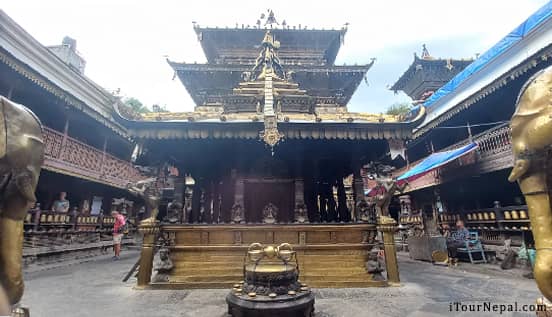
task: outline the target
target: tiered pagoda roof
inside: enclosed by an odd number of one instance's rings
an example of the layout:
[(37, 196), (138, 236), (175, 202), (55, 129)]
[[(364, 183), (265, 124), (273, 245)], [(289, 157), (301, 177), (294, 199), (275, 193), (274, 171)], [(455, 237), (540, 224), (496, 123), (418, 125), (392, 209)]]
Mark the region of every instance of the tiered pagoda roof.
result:
[(472, 62), (474, 59), (446, 59), (436, 58), (432, 57), (424, 44), (423, 47), (421, 57), (414, 53), (414, 59), (412, 63), (405, 72), (390, 89), (396, 92), (400, 90), (404, 92), (415, 101), (420, 101), (425, 99), (432, 93), (441, 87)]
[(274, 16), (270, 13), (267, 27), (262, 27), (260, 21), (255, 28), (248, 27), (227, 29), (194, 27), (208, 60), (206, 64), (179, 63), (168, 61), (192, 97), (196, 105), (193, 112), (143, 114), (138, 122), (135, 117), (126, 123), (137, 138), (255, 138), (261, 136), (267, 144), (273, 143), (265, 137), (269, 131), (277, 141), (282, 137), (292, 138), (367, 139), (397, 138), (404, 139), (409, 137), (413, 128), (425, 113), (424, 108), (407, 122), (396, 116), (348, 112), (346, 105), (373, 63), (356, 66), (335, 66), (334, 62), (346, 31), (346, 26), (339, 30), (310, 30), (285, 26), (275, 26)]
[[(204, 27), (194, 24), (194, 29), (200, 42), (208, 62), (206, 64), (169, 62), (198, 107), (208, 106), (223, 107), (225, 111), (233, 112), (235, 98), (228, 98), (236, 93), (235, 88), (248, 79), (247, 75), (257, 63), (260, 44), (268, 31), (279, 44), (276, 50), (279, 62), (285, 70), (284, 76), (287, 81), (296, 85), (312, 98), (309, 102), (309, 114), (317, 110), (323, 112), (332, 108), (345, 107), (373, 63), (357, 66), (338, 66), (334, 65), (337, 54), (342, 44), (347, 28), (343, 27), (338, 30), (317, 30), (287, 26), (284, 21), (280, 26), (271, 11), (265, 25), (258, 22), (256, 27), (245, 26), (233, 28), (214, 28)], [(244, 109), (251, 110), (259, 100), (242, 100)]]

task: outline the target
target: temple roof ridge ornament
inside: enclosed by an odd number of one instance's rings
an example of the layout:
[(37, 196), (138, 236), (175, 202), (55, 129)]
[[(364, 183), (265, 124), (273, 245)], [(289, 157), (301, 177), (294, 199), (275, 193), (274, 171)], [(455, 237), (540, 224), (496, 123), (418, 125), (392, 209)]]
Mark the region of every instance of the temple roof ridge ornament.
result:
[(426, 46), (426, 44), (422, 44), (422, 49), (421, 58), (425, 60), (434, 60), (434, 58), (429, 52)]

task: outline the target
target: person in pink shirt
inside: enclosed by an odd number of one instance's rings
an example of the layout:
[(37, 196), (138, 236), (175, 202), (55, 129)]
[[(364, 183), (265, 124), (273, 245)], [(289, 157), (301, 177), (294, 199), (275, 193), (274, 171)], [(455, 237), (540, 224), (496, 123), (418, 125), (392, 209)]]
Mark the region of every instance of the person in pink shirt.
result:
[(122, 238), (124, 234), (124, 228), (126, 224), (126, 221), (123, 215), (118, 212), (118, 211), (115, 210), (111, 212), (111, 214), (115, 219), (114, 227), (113, 230), (113, 234), (114, 252), (115, 254), (113, 258), (114, 260), (118, 260), (120, 256), (121, 248), (121, 244)]

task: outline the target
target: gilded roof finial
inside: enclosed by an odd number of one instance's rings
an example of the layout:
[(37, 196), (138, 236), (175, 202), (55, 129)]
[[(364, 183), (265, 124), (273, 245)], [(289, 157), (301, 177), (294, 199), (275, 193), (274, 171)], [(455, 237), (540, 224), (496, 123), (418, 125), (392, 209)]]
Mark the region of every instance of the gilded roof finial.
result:
[(270, 24), (269, 25), (275, 24), (279, 25), (272, 10), (270, 8), (268, 11), (268, 16), (264, 25)]
[(426, 47), (426, 44), (423, 44), (422, 47), (422, 51), (421, 58), (425, 60), (430, 60), (434, 59), (430, 54)]
[(280, 46), (280, 42), (275, 40), (273, 34), (267, 30), (261, 44), (261, 51), (259, 55), (256, 60), (255, 65), (252, 70), (250, 80), (256, 80), (265, 78), (267, 72), (271, 71), (273, 75), (272, 76), (278, 79), (282, 79), (285, 77), (283, 69), (279, 59), (277, 55), (277, 51)]

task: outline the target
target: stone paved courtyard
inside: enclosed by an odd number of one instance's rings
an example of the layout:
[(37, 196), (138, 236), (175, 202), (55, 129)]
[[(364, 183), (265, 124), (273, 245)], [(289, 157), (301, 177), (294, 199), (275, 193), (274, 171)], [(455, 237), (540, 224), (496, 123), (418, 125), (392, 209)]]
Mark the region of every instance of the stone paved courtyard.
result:
[[(512, 304), (517, 301), (518, 305), (532, 304), (539, 293), (533, 280), (524, 279), (511, 272), (506, 273), (496, 270), (491, 266), (463, 264), (455, 268), (437, 267), (428, 263), (411, 261), (404, 255), (399, 255), (402, 286), (389, 288), (349, 289), (316, 289), (316, 317), (363, 316), (534, 316), (534, 313), (497, 313), (449, 312), (450, 303), (459, 301), (465, 304), (481, 303), (487, 301), (498, 304)], [(24, 305), (31, 307), (31, 317), (50, 317), (101, 316), (105, 317), (148, 316), (226, 316), (226, 307), (224, 298), (229, 290), (139, 291), (133, 289), (134, 281), (122, 284), (121, 279), (138, 257), (138, 253), (134, 251), (126, 253), (121, 261), (113, 262), (106, 255), (85, 263), (26, 273), (26, 291), (23, 301)]]

